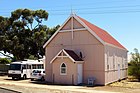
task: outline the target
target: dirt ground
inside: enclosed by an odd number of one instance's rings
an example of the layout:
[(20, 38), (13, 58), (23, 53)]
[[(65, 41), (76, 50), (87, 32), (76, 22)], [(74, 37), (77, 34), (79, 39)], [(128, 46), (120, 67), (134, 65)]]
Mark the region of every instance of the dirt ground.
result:
[(30, 81), (29, 79), (27, 80), (11, 80), (13, 79), (6, 77), (8, 76), (0, 76), (0, 87), (2, 88), (6, 88), (8, 89), (17, 91), (23, 93), (116, 93), (114, 92), (121, 93), (140, 93), (140, 82), (129, 82), (126, 80), (122, 80), (124, 81), (114, 83), (106, 86), (97, 86), (93, 87), (81, 86), (70, 86), (54, 85), (50, 85), (46, 83), (38, 81)]

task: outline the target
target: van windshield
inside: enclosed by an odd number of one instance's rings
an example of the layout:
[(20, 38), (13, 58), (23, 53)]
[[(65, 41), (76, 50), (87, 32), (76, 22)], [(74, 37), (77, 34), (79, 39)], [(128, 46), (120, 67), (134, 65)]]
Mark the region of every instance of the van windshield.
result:
[(10, 64), (9, 70), (21, 70), (21, 64)]

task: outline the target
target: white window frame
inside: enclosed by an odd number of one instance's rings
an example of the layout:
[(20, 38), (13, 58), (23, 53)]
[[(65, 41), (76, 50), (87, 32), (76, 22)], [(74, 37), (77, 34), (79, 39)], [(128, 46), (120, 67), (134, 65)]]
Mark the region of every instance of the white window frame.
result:
[(116, 58), (115, 54), (113, 54), (113, 68), (115, 71), (116, 67), (116, 62), (115, 58)]
[[(66, 63), (62, 62), (64, 63), (61, 63), (60, 68), (60, 75), (67, 75), (67, 67)], [(66, 67), (65, 68), (66, 72), (65, 70), (65, 73), (61, 73), (62, 64), (65, 64)]]
[(110, 69), (109, 64), (109, 50), (107, 53), (107, 68), (108, 72), (110, 70), (109, 67)]

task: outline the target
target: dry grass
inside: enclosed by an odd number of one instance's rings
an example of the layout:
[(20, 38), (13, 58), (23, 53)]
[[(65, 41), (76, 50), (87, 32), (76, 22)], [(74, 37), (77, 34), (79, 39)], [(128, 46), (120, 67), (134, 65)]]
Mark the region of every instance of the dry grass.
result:
[(140, 82), (136, 79), (133, 77), (129, 76), (128, 79), (120, 81), (119, 83), (119, 81), (111, 84), (109, 86), (121, 87), (126, 88), (140, 88)]

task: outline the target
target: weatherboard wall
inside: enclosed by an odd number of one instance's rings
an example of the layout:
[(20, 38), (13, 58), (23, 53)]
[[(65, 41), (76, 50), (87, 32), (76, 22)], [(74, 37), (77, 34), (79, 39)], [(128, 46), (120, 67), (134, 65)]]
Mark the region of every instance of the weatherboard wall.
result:
[[(123, 49), (118, 48), (106, 45), (105, 48), (105, 84), (106, 84), (116, 81), (120, 79), (126, 78), (127, 76), (127, 67), (128, 69), (127, 62), (127, 51)], [(119, 71), (119, 67), (117, 66), (120, 66), (120, 73)]]

